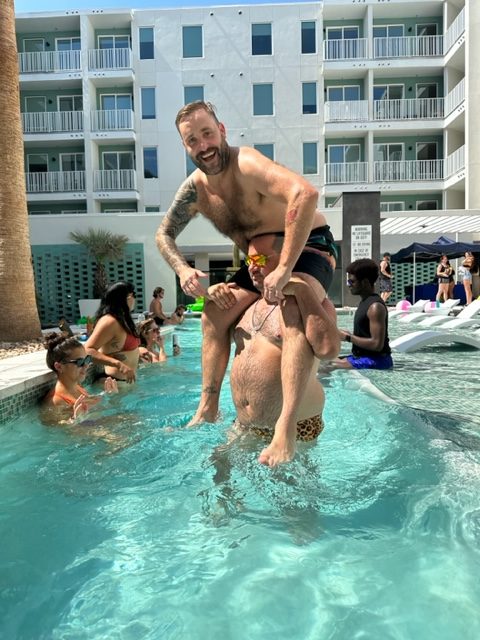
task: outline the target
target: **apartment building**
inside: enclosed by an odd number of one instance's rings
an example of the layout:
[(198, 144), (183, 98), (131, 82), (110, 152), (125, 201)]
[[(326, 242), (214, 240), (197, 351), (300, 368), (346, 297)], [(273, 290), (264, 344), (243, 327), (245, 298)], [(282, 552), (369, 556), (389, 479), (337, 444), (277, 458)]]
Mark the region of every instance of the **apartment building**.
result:
[[(184, 103), (202, 98), (215, 104), (231, 145), (253, 145), (266, 155), (304, 175), (319, 189), (321, 205), (341, 242), (341, 211), (332, 207), (343, 191), (380, 191), (382, 211), (428, 211), (480, 208), (480, 182), (477, 178), (480, 144), (473, 120), (480, 97), (480, 80), (475, 71), (477, 41), (480, 42), (480, 7), (472, 0), (326, 0), (319, 2), (225, 6), (186, 9), (69, 11), (18, 15), (17, 22), (21, 100), (25, 145), (25, 169), (34, 254), (38, 256), (37, 271), (53, 246), (74, 258), (67, 231), (93, 226), (110, 228), (129, 235), (131, 272), (138, 288), (149, 290), (161, 282), (173, 308), (177, 292), (174, 277), (155, 251), (153, 234), (181, 182), (193, 169), (174, 127), (175, 114)], [(180, 236), (179, 243), (196, 265), (205, 269), (229, 260), (232, 244), (200, 219)], [(70, 297), (84, 294), (80, 277)]]

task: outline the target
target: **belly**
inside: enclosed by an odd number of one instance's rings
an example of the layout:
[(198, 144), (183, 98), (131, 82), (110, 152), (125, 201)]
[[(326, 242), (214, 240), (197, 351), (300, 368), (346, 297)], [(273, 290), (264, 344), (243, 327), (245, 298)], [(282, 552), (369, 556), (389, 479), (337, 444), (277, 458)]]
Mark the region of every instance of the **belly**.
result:
[[(138, 348), (131, 351), (123, 351), (116, 354), (107, 354), (113, 357), (120, 356), (118, 359), (122, 361), (122, 363), (128, 366), (134, 370), (137, 370), (138, 366), (139, 358), (139, 350)], [(105, 366), (105, 374), (121, 380), (126, 379), (115, 367)]]

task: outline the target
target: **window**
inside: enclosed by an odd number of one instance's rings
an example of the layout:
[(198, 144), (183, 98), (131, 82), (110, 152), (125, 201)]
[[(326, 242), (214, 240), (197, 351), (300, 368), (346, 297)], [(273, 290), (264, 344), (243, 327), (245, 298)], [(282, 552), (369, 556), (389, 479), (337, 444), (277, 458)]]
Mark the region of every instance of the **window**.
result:
[(313, 21), (303, 21), (301, 24), (301, 53), (303, 54), (316, 53), (316, 23)]
[(274, 145), (271, 143), (267, 143), (263, 144), (253, 144), (254, 148), (268, 158), (272, 160), (274, 160)]
[(428, 24), (416, 24), (416, 37), (429, 36), (437, 36), (437, 24), (433, 23)]
[(121, 49), (130, 48), (130, 37), (127, 35), (110, 35), (106, 36), (98, 36), (98, 49)]
[(143, 152), (144, 174), (144, 179), (158, 178), (157, 147), (144, 147)]
[(407, 51), (407, 43), (402, 38), (404, 34), (404, 29), (403, 25), (386, 25), (382, 26), (373, 26), (374, 50), (374, 57), (396, 57), (406, 55)]
[(133, 152), (127, 151), (123, 152), (103, 152), (102, 156), (103, 158), (103, 170), (128, 170), (134, 168), (134, 156)]
[(24, 39), (23, 44), (23, 48), (24, 52), (41, 52), (45, 51), (45, 40), (42, 38), (27, 38), (29, 39)]
[(273, 115), (273, 84), (253, 84), (253, 116), (269, 115)]
[(58, 96), (57, 99), (58, 111), (83, 111), (83, 99), (81, 95), (75, 96)]
[(141, 60), (148, 59), (154, 59), (154, 32), (153, 27), (139, 27), (139, 56)]
[(60, 156), (60, 171), (85, 171), (84, 155), (83, 153), (61, 153)]
[(58, 38), (56, 41), (56, 50), (61, 51), (71, 51), (76, 50), (76, 51), (80, 50), (81, 46), (79, 37), (73, 37), (71, 38)]
[(340, 164), (360, 161), (360, 145), (356, 144), (350, 145), (328, 145), (328, 163), (338, 163)]
[(28, 154), (27, 157), (27, 162), (28, 172), (33, 173), (39, 173), (48, 172), (48, 154)]
[(416, 144), (416, 160), (435, 160), (438, 158), (437, 151), (437, 142), (420, 142)]
[(155, 100), (155, 88), (141, 88), (142, 119), (156, 119)]
[(145, 206), (145, 212), (147, 213), (160, 212), (160, 206)]
[(403, 99), (404, 95), (404, 85), (375, 85), (373, 91), (373, 96), (375, 101), (384, 100), (394, 100)]
[(132, 96), (129, 94), (102, 94), (100, 97), (101, 110), (131, 110), (133, 107), (133, 103)]
[(327, 60), (336, 59), (351, 59), (360, 57), (363, 52), (359, 38), (359, 28), (354, 25), (349, 27), (333, 27), (327, 28), (326, 57)]
[(195, 101), (204, 101), (204, 88), (201, 84), (196, 86), (184, 86), (184, 104), (188, 104)]
[(46, 96), (29, 96), (25, 98), (25, 110), (27, 113), (46, 112)]
[(302, 114), (317, 114), (317, 84), (314, 82), (303, 82), (302, 85)]
[(438, 202), (435, 200), (424, 200), (422, 201), (417, 201), (416, 204), (416, 209), (419, 210), (437, 210), (438, 208)]
[(317, 142), (304, 142), (303, 145), (303, 174), (318, 174), (318, 159)]
[(399, 143), (385, 143), (381, 144), (374, 144), (374, 160), (386, 162), (387, 161), (403, 161), (403, 144)]
[(418, 83), (416, 86), (416, 98), (438, 98), (438, 87), (437, 83)]
[(252, 39), (252, 55), (272, 55), (272, 48), (271, 23), (258, 23), (252, 25), (251, 35)]
[(388, 202), (381, 202), (380, 205), (380, 211), (383, 212), (400, 211), (404, 211), (406, 210), (404, 201), (390, 201)]
[(360, 87), (354, 85), (350, 86), (345, 86), (327, 87), (327, 101), (356, 101), (360, 100)]
[(404, 34), (404, 29), (403, 25), (386, 25), (382, 26), (373, 26), (373, 38), (389, 38), (402, 37)]
[(202, 26), (185, 26), (182, 28), (183, 44), (183, 58), (203, 57), (203, 41)]

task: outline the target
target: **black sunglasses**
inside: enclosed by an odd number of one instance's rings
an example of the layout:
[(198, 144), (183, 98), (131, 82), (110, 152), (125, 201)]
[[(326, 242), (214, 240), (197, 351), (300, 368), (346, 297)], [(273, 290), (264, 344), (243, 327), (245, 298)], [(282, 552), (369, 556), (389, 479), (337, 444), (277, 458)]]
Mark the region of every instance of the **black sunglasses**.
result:
[(92, 356), (88, 355), (83, 358), (64, 360), (63, 361), (64, 364), (74, 364), (79, 368), (89, 365), (92, 361)]

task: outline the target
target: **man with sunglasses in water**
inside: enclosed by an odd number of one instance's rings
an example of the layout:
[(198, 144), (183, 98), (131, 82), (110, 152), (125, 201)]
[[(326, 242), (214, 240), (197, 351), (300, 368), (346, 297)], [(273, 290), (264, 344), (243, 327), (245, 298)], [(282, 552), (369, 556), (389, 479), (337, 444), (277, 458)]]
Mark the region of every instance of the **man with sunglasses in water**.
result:
[(353, 333), (341, 330), (342, 340), (352, 344), (352, 354), (346, 357), (337, 359), (333, 364), (334, 368), (361, 369), (391, 369), (393, 365), (389, 343), (388, 328), (388, 311), (385, 303), (381, 297), (375, 293), (375, 284), (379, 275), (379, 269), (377, 263), (370, 259), (359, 259), (347, 266), (347, 284), (352, 294), (360, 296), (361, 300), (355, 313)]
[[(259, 462), (272, 467), (294, 458), (297, 440), (314, 441), (323, 429), (322, 415), (325, 397), (323, 389), (317, 377), (319, 360), (315, 355), (329, 360), (339, 353), (340, 337), (336, 324), (336, 315), (334, 305), (327, 298), (321, 303), (313, 297), (309, 283), (295, 277), (284, 290), (285, 297), (278, 303), (270, 303), (265, 297), (264, 283), (279, 264), (283, 240), (274, 234), (265, 234), (250, 241), (246, 261), (252, 282), (262, 296), (248, 308), (233, 330), (233, 337), (236, 347), (230, 377), (232, 395), (237, 412), (234, 428), (238, 434), (252, 433), (272, 440), (259, 455)], [(306, 313), (311, 311), (318, 318), (317, 339), (314, 352), (301, 328), (301, 309)], [(282, 361), (282, 351), (287, 344), (295, 350), (296, 359), (286, 367)], [(234, 283), (222, 283), (209, 287), (208, 292), (213, 298), (221, 289), (236, 287)]]
[[(264, 286), (264, 296), (268, 303), (281, 303), (285, 295), (284, 289), (294, 272), (314, 275), (310, 282), (319, 299), (323, 300), (331, 282), (335, 266), (336, 250), (332, 235), (324, 217), (316, 208), (318, 191), (301, 176), (270, 160), (254, 149), (247, 147), (231, 147), (227, 144), (225, 127), (218, 119), (211, 104), (199, 101), (185, 105), (177, 114), (176, 125), (187, 153), (198, 168), (181, 185), (157, 232), (156, 240), (161, 254), (178, 275), (183, 292), (192, 297), (204, 296), (206, 292), (200, 281), (207, 274), (189, 266), (175, 242), (177, 236), (199, 212), (209, 219), (220, 232), (229, 237), (246, 254), (250, 239), (272, 232), (284, 239), (277, 266), (269, 273)], [(202, 319), (203, 340), (202, 349), (202, 394), (199, 405), (190, 425), (214, 421), (217, 415), (220, 389), (230, 354), (229, 329), (246, 309), (259, 297), (245, 267), (235, 275), (234, 280), (238, 285), (238, 289), (226, 289), (214, 299), (206, 302)], [(298, 321), (312, 346), (316, 341), (315, 332), (318, 322), (311, 314)], [(285, 345), (282, 354), (282, 367), (296, 360), (295, 349)]]

